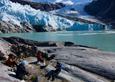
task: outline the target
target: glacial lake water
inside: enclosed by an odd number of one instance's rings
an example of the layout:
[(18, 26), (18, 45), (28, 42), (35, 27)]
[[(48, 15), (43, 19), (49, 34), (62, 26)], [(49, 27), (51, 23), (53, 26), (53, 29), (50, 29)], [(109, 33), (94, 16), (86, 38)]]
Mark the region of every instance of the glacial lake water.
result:
[(59, 32), (48, 32), (32, 33), (16, 33), (4, 34), (0, 34), (0, 37), (9, 37), (13, 36), (20, 37), (25, 39), (29, 39), (39, 41), (61, 41), (59, 42), (65, 41), (69, 41), (73, 42), (77, 44), (84, 45), (92, 47), (96, 47), (101, 50), (106, 51), (110, 51), (115, 52), (115, 31), (61, 31)]

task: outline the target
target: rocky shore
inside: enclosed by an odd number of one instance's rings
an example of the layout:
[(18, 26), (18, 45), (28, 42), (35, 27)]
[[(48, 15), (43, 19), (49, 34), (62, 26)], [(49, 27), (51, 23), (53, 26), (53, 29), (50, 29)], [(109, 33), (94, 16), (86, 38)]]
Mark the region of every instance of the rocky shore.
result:
[[(66, 80), (60, 81), (62, 80), (58, 80), (55, 82), (68, 82), (66, 81), (73, 82), (114, 82), (115, 78), (115, 53), (109, 52), (104, 52), (99, 50), (95, 48), (91, 48), (86, 46), (77, 45), (71, 42), (41, 42), (29, 40), (21, 39), (23, 38), (12, 37), (6, 38), (2, 37), (1, 39), (0, 37), (0, 62), (3, 62), (7, 57), (9, 53), (13, 53), (16, 55), (17, 55), (16, 52), (13, 52), (12, 49), (15, 51), (15, 47), (14, 49), (13, 46), (14, 44), (19, 46), (21, 49), (23, 44), (24, 54), (24, 52), (28, 52), (27, 60), (35, 61), (36, 60), (33, 54), (34, 54), (35, 50), (36, 50), (35, 47), (37, 47), (37, 49), (47, 53), (49, 56), (53, 54), (55, 54), (55, 57), (53, 61), (52, 62), (55, 60), (61, 62), (65, 67), (65, 69), (61, 71), (62, 72), (58, 75), (61, 77), (65, 79)], [(19, 82), (21, 81), (15, 78), (10, 76), (10, 73), (14, 73), (9, 71), (10, 68), (1, 63), (0, 64), (1, 68), (0, 69), (0, 81), (3, 82)], [(45, 69), (49, 69), (51, 67), (49, 66)], [(46, 82), (48, 81), (44, 81), (42, 82)], [(31, 56), (30, 54), (31, 52)]]

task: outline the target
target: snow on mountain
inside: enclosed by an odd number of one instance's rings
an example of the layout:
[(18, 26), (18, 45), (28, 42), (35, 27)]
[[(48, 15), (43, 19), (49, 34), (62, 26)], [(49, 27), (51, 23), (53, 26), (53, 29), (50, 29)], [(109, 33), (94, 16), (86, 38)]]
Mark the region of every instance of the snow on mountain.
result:
[(84, 6), (87, 4), (81, 3), (77, 3), (79, 4), (69, 5), (63, 8), (57, 10), (51, 11), (50, 12), (54, 14), (68, 15), (71, 15), (69, 16), (73, 15), (77, 17), (83, 15), (84, 16), (88, 15), (84, 10)]
[[(89, 15), (85, 10), (86, 9), (84, 9), (86, 5), (92, 2), (94, 0), (73, 0), (73, 3), (75, 4), (67, 5), (64, 7), (60, 9), (56, 10), (50, 11), (52, 14), (56, 14), (64, 16), (74, 17), (82, 19), (89, 21), (100, 23), (104, 24), (102, 22), (97, 19), (93, 16)], [(64, 0), (62, 0), (62, 1), (63, 1)], [(72, 0), (70, 0), (70, 1), (71, 1)]]
[[(32, 25), (44, 26), (42, 28), (48, 29), (53, 28), (55, 30), (65, 30), (69, 28), (77, 27), (79, 25), (84, 27), (84, 26), (88, 28), (92, 26), (92, 24), (89, 24), (85, 25), (85, 23), (81, 23), (68, 20), (64, 18), (57, 16), (54, 15), (49, 13), (38, 10), (36, 10), (27, 5), (24, 6), (19, 4), (20, 3), (12, 3), (11, 1), (7, 0), (1, 0), (0, 3), (0, 11), (1, 11), (0, 15), (0, 19), (1, 21), (5, 21), (9, 22), (10, 21), (12, 23), (17, 25), (21, 27), (21, 23), (24, 22), (30, 23)], [(69, 30), (71, 30), (70, 28)]]
[[(76, 17), (78, 17), (89, 16), (85, 11), (84, 9), (85, 5), (86, 5), (92, 1), (93, 0), (85, 0), (87, 1), (81, 0), (77, 0), (79, 1), (75, 1), (77, 2), (72, 5), (68, 5), (65, 7), (57, 10), (51, 11), (51, 13), (56, 14), (67, 15), (72, 16), (72, 15)], [(85, 2), (82, 2), (83, 1)]]

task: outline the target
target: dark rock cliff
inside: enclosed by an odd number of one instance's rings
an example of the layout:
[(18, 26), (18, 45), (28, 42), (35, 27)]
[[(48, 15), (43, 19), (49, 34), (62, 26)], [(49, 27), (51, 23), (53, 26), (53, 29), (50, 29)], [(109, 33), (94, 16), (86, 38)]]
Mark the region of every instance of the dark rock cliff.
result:
[(110, 24), (115, 25), (115, 0), (93, 0), (93, 2), (89, 4), (85, 7), (85, 10), (90, 14), (95, 16), (99, 19), (105, 22)]

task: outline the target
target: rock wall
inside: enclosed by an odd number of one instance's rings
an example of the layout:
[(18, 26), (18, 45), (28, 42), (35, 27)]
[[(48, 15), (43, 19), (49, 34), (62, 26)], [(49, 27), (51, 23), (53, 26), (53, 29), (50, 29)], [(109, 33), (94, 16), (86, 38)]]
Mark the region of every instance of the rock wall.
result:
[(115, 25), (115, 10), (114, 12), (115, 6), (115, 0), (108, 0), (110, 1), (106, 0), (94, 0), (94, 1), (86, 6), (85, 9), (88, 13), (95, 16), (99, 19), (107, 23), (109, 23), (113, 25)]
[(25, 22), (21, 23), (21, 26), (14, 24), (9, 21), (10, 22), (0, 21), (0, 33), (12, 33), (10, 32), (15, 33), (28, 32), (35, 31), (29, 23)]

